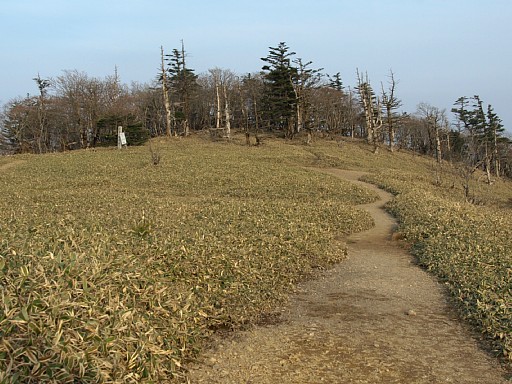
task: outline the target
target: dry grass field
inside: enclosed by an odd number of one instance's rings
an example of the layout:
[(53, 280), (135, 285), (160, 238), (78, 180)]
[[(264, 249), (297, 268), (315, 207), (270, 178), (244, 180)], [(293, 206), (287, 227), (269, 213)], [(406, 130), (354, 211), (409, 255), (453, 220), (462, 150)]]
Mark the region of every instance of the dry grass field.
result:
[(152, 140), (152, 150), (160, 155), (160, 163), (154, 166), (148, 146), (123, 149), (103, 149), (36, 156), (23, 155), (0, 159), (0, 280), (2, 303), (0, 310), (0, 383), (28, 382), (162, 382), (169, 379), (179, 382), (184, 375), (182, 363), (195, 356), (214, 331), (240, 328), (270, 313), (301, 280), (345, 258), (343, 237), (373, 226), (370, 216), (353, 205), (376, 200), (375, 193), (310, 168), (333, 167), (368, 171), (368, 179), (398, 195), (388, 208), (400, 219), (400, 232), (422, 264), (446, 282), (467, 318), (496, 341), (496, 348), (505, 354), (512, 352), (511, 275), (512, 256), (510, 248), (512, 225), (510, 210), (511, 184), (499, 181), (490, 187), (476, 181), (471, 187), (485, 205), (465, 204), (456, 169), (446, 165), (438, 186), (432, 161), (412, 154), (380, 152), (377, 156), (362, 142), (315, 141), (312, 145), (266, 138), (260, 147), (246, 147), (236, 138), (231, 142), (214, 142), (200, 136), (184, 139)]

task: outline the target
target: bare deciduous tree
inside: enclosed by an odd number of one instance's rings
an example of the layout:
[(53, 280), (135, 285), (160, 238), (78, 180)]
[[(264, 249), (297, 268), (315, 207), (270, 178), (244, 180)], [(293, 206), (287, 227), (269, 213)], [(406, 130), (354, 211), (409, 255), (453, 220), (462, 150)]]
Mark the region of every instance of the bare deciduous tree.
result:
[(307, 141), (308, 145), (312, 140), (312, 135), (310, 114), (311, 104), (311, 93), (314, 88), (318, 86), (321, 78), (321, 69), (313, 69), (308, 67), (313, 63), (311, 61), (303, 63), (302, 59), (299, 58), (292, 61), (298, 66), (291, 73), (293, 87), (296, 99), (295, 105), (296, 115), (296, 132), (300, 132), (302, 129), (306, 129), (308, 137)]
[(384, 107), (385, 114), (384, 121), (386, 125), (388, 133), (389, 148), (392, 153), (394, 151), (396, 138), (395, 139), (396, 128), (400, 115), (396, 111), (401, 105), (401, 101), (396, 96), (395, 92), (397, 83), (395, 79), (392, 71), (390, 69), (389, 82), (389, 86), (387, 91), (385, 90), (383, 85), (381, 83), (382, 89), (382, 103)]
[(442, 137), (446, 133), (448, 122), (445, 111), (425, 103), (420, 103), (417, 108), (417, 113), (423, 123), (429, 138), (430, 143), (430, 147), (435, 154), (436, 160), (439, 164), (442, 159)]
[(240, 88), (238, 84), (238, 78), (232, 71), (218, 68), (214, 68), (209, 70), (210, 75), (213, 81), (213, 85), (215, 89), (215, 111), (216, 121), (215, 125), (217, 131), (223, 129), (225, 137), (230, 138), (231, 134), (232, 106), (231, 107), (232, 101), (236, 98), (231, 95), (238, 92)]

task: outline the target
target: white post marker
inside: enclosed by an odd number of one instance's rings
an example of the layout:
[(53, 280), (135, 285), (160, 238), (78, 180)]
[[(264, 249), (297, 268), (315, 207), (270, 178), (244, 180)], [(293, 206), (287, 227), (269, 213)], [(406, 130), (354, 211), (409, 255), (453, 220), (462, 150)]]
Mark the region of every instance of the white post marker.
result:
[(118, 149), (120, 149), (124, 146), (127, 146), (127, 143), (125, 134), (123, 131), (123, 130), (122, 126), (118, 126)]

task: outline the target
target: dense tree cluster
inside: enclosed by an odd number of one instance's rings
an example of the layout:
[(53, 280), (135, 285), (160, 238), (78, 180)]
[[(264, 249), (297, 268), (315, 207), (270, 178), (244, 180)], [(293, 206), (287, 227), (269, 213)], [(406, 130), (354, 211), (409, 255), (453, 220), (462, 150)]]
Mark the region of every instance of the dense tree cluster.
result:
[(141, 97), (143, 93), (136, 92), (136, 86), (131, 92), (120, 84), (117, 74), (102, 79), (89, 77), (87, 74), (76, 71), (65, 71), (62, 75), (54, 79), (43, 79), (38, 76), (35, 80), (40, 91), (40, 95), (14, 99), (4, 107), (0, 140), (3, 148), (16, 152), (26, 152), (41, 153), (91, 147), (102, 145), (114, 145), (117, 141), (117, 126), (123, 126), (130, 134), (133, 144), (144, 142), (148, 135), (143, 123), (144, 111), (139, 104), (145, 99)]
[(257, 73), (237, 74), (228, 69), (213, 68), (199, 75), (187, 65), (187, 54), (183, 45), (167, 54), (161, 49), (161, 69), (152, 84), (121, 85), (117, 72), (104, 78), (94, 78), (77, 71), (64, 71), (59, 77), (49, 79), (38, 76), (34, 79), (39, 91), (37, 95), (17, 98), (4, 105), (0, 129), (0, 151), (41, 153), (99, 146), (114, 145), (117, 141), (117, 127), (122, 126), (131, 145), (144, 143), (149, 137), (187, 135), (192, 131), (209, 129), (213, 135), (229, 137), (232, 129), (243, 130), (250, 144), (250, 136), (265, 132), (273, 132), (290, 139), (302, 132), (311, 142), (314, 131), (334, 137), (360, 137), (372, 144), (375, 152), (387, 146), (389, 150), (406, 149), (433, 156), (437, 161), (456, 160), (466, 165), (469, 173), (481, 168), (487, 172), (488, 180), (503, 175), (512, 176), (512, 153), (510, 141), (504, 137), (504, 126), (490, 105), (486, 109), (478, 96), (459, 98), (454, 105), (455, 124), (450, 123), (446, 111), (422, 102), (412, 115), (399, 110), (401, 102), (397, 95), (397, 82), (392, 71), (386, 85), (375, 88), (366, 73), (357, 72), (357, 85), (355, 89), (345, 88), (339, 72), (331, 76), (312, 66), (312, 62), (297, 57), (283, 41), (275, 47), (270, 47), (268, 55), (262, 59), (262, 70)]

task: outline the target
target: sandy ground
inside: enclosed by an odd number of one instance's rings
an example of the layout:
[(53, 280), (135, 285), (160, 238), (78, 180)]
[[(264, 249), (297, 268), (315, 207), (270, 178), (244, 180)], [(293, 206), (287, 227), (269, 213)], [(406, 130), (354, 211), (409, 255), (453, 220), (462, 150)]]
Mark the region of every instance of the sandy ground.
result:
[[(487, 383), (492, 384), (507, 383), (507, 373), (494, 358), (479, 347), (479, 341), (460, 321), (449, 305), (443, 286), (416, 265), (412, 257), (390, 238), (396, 222), (381, 208), (392, 196), (368, 184), (363, 184), (378, 191), (381, 201), (363, 206), (374, 216), (376, 226), (372, 230), (356, 234), (348, 238), (348, 259), (315, 280), (304, 283), (290, 299), (289, 305), (282, 310), (281, 320), (275, 324), (257, 326), (248, 331), (218, 338), (198, 362), (189, 367), (189, 383), (301, 383)], [(356, 182), (361, 173), (329, 169), (329, 173)]]

